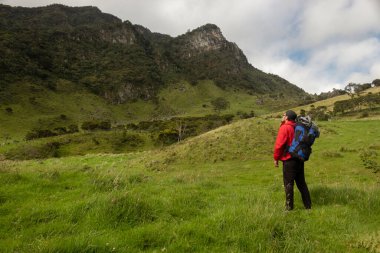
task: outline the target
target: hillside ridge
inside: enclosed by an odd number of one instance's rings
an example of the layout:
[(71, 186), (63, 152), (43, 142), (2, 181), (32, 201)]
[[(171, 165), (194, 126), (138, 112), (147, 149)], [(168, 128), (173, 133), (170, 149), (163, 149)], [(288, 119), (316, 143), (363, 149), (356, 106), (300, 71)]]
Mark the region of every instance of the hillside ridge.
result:
[(129, 21), (124, 21), (110, 14), (103, 13), (96, 7), (70, 7), (58, 4), (43, 7), (29, 8), (0, 5), (0, 52), (3, 56), (0, 62), (0, 71), (5, 77), (1, 85), (5, 87), (16, 81), (31, 79), (45, 86), (53, 88), (58, 79), (62, 79), (77, 83), (79, 87), (83, 87), (113, 103), (123, 103), (138, 99), (151, 100), (155, 98), (159, 90), (167, 83), (185, 79), (194, 84), (202, 80), (211, 80), (223, 88), (231, 87), (242, 88), (258, 94), (281, 93), (286, 95), (297, 94), (296, 99), (300, 99), (307, 94), (301, 89), (281, 78), (276, 78), (257, 69), (249, 64), (246, 57), (239, 47), (225, 38), (217, 25), (207, 24), (177, 37), (155, 33), (140, 25), (134, 25)]

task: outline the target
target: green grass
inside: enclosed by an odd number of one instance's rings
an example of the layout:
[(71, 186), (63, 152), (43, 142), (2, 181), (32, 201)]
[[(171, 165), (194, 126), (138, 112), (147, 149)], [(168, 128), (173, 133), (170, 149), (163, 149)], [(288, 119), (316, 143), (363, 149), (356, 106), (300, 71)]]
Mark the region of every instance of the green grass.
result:
[(345, 121), (320, 123), (322, 134), (315, 144), (311, 159), (306, 165), (306, 177), (310, 190), (314, 208), (310, 212), (303, 209), (299, 193), (295, 192), (295, 211), (285, 212), (281, 169), (273, 167), (271, 150), (279, 122), (259, 119), (249, 119), (232, 124), (161, 150), (121, 154), (96, 154), (56, 159), (0, 162), (0, 252), (378, 252), (380, 248), (380, 194), (379, 175), (364, 167), (359, 153), (365, 149), (377, 153), (371, 158), (380, 165), (380, 137), (377, 130), (380, 121)]
[[(258, 115), (266, 114), (276, 108), (290, 106), (289, 101), (282, 100), (280, 104), (277, 99), (270, 98), (268, 95), (252, 95), (241, 89), (222, 89), (214, 84), (212, 81), (202, 81), (195, 85), (191, 85), (185, 81), (177, 83), (171, 84), (161, 91), (159, 95), (160, 107), (161, 105), (163, 111), (168, 110), (175, 114), (187, 116), (200, 116), (214, 113), (214, 110), (210, 102), (218, 97), (222, 97), (229, 101), (230, 107), (222, 113), (228, 113), (235, 114), (240, 111), (248, 113), (253, 111)], [(262, 98), (263, 104), (258, 103), (258, 98)]]

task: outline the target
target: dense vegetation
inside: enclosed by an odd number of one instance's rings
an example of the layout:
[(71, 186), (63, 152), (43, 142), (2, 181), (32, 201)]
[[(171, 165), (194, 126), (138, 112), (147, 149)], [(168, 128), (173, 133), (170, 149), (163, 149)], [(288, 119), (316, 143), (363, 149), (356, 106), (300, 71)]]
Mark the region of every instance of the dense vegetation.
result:
[(355, 111), (360, 110), (366, 108), (372, 109), (380, 106), (380, 93), (376, 93), (378, 94), (368, 94), (364, 96), (360, 96), (355, 98), (352, 98), (348, 100), (338, 101), (334, 103), (334, 113), (340, 113), (342, 114), (348, 111)]

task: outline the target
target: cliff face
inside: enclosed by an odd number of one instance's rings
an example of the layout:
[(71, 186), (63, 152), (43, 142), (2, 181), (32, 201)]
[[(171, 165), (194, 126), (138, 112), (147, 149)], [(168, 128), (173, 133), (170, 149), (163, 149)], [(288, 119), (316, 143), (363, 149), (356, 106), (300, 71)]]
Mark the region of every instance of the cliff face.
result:
[(113, 103), (123, 103), (131, 100), (142, 99), (148, 100), (154, 98), (157, 92), (165, 83), (185, 79), (194, 84), (203, 79), (213, 79), (220, 87), (239, 87), (259, 93), (277, 92), (304, 93), (302, 90), (280, 78), (274, 78), (252, 67), (237, 45), (226, 40), (221, 31), (216, 25), (208, 24), (175, 38), (162, 34), (154, 33), (139, 25), (133, 25), (127, 21), (123, 22), (116, 17), (103, 13), (95, 7), (69, 7), (61, 5), (33, 8), (10, 7), (5, 5), (0, 5), (0, 74), (4, 77), (0, 82), (0, 87), (5, 88), (18, 80), (29, 79), (53, 89), (57, 79), (69, 80), (105, 98)]
[(199, 53), (203, 53), (217, 50), (225, 48), (229, 44), (225, 38), (222, 34), (221, 30), (215, 25), (208, 24), (189, 33), (184, 35), (185, 41), (184, 46), (188, 48), (190, 52)]

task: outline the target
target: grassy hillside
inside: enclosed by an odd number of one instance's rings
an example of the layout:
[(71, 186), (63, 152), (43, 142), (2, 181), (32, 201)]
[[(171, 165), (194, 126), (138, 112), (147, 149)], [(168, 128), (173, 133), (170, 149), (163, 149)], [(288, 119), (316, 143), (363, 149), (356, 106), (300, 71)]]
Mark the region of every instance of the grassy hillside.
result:
[(296, 192), (295, 211), (285, 212), (281, 170), (273, 167), (271, 151), (279, 121), (258, 119), (247, 119), (221, 128), (162, 150), (114, 155), (89, 155), (78, 157), (17, 162), (0, 161), (0, 251), (7, 252), (175, 252), (378, 252), (380, 248), (380, 179), (378, 174), (373, 173), (380, 163), (380, 139), (377, 129), (380, 121), (344, 121), (320, 123), (321, 138), (315, 143), (311, 159), (306, 165), (306, 175), (314, 207), (311, 211), (303, 210), (299, 194)]
[(229, 102), (231, 106), (221, 113), (228, 113), (235, 114), (240, 111), (243, 112), (248, 112), (253, 111), (258, 115), (262, 115), (280, 107), (285, 108), (295, 103), (291, 101), (282, 101), (280, 104), (277, 100), (277, 97), (272, 97), (268, 94), (264, 95), (255, 95), (243, 89), (233, 88), (222, 89), (216, 85), (211, 81), (202, 81), (195, 85), (191, 85), (187, 82), (182, 82), (174, 83), (169, 85), (159, 93), (160, 105), (164, 106), (167, 105), (173, 107), (174, 111), (181, 115), (196, 116), (213, 113), (215, 113), (211, 101), (219, 97), (223, 97)]
[[(253, 110), (256, 115), (266, 113), (275, 108), (291, 106), (285, 103), (277, 103), (275, 98), (264, 95), (260, 97), (248, 94), (245, 90), (222, 89), (210, 81), (203, 81), (194, 86), (184, 81), (171, 84), (160, 91), (157, 101), (146, 101), (140, 100), (124, 104), (110, 104), (104, 99), (91, 93), (84, 89), (80, 89), (72, 82), (60, 80), (55, 91), (39, 86), (32, 82), (19, 82), (8, 89), (7, 94), (3, 93), (1, 98), (3, 102), (0, 106), (0, 143), (11, 143), (22, 140), (28, 132), (34, 129), (52, 129), (73, 124), (80, 126), (86, 120), (110, 120), (113, 126), (146, 120), (169, 118), (175, 116), (179, 117), (200, 116), (217, 113), (210, 102), (221, 96), (229, 102), (230, 106), (225, 110), (221, 111), (221, 114), (249, 113)], [(7, 112), (8, 107), (13, 111), (11, 113)]]
[[(7, 94), (3, 94), (3, 102), (0, 106), (0, 116), (2, 120), (0, 127), (1, 133), (3, 140), (8, 138), (16, 140), (20, 140), (24, 138), (27, 132), (33, 129), (53, 129), (54, 127), (67, 126), (71, 124), (75, 124), (79, 125), (86, 120), (109, 120), (113, 123), (122, 123), (128, 120), (131, 121), (147, 119), (154, 108), (151, 102), (138, 102), (120, 105), (113, 105), (108, 103), (103, 99), (83, 89), (78, 89), (75, 84), (67, 81), (61, 80), (54, 91), (41, 87), (32, 83), (22, 82), (12, 85)], [(6, 108), (12, 108), (12, 113), (7, 112)], [(62, 119), (61, 115), (65, 115)], [(136, 114), (131, 112), (137, 112)]]
[[(334, 105), (335, 102), (345, 100), (349, 100), (351, 96), (347, 95), (340, 95), (342, 96), (338, 96), (328, 99), (319, 101), (305, 106), (300, 106), (293, 109), (298, 112), (299, 111), (302, 109), (306, 110), (310, 110), (312, 106), (316, 107), (323, 106), (327, 107), (328, 112), (329, 111), (333, 111)], [(368, 89), (360, 93), (361, 96), (365, 96), (366, 94), (371, 93), (375, 94), (380, 93), (380, 87), (375, 87)]]

